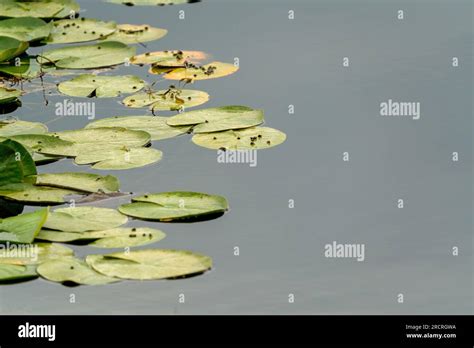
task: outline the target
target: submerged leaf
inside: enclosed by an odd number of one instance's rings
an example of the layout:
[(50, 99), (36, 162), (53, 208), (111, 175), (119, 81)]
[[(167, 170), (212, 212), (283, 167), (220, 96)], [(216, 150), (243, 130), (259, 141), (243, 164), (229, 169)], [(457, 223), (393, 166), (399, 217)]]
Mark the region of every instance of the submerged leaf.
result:
[(86, 261), (93, 269), (105, 275), (124, 279), (145, 280), (174, 278), (198, 274), (209, 270), (212, 266), (212, 260), (209, 256), (182, 250), (151, 249), (143, 250), (131, 251), (127, 253), (123, 252), (101, 255), (88, 255)]
[(209, 58), (209, 56), (207, 53), (200, 51), (191, 51), (171, 50), (166, 51), (162, 51), (150, 52), (134, 56), (130, 60), (131, 63), (137, 65), (152, 64), (157, 67), (184, 67), (185, 63), (190, 63), (197, 64)]
[(167, 117), (151, 116), (115, 116), (113, 117), (107, 118), (95, 121), (86, 125), (86, 129), (92, 128), (111, 127), (122, 127), (127, 129), (144, 131), (150, 134), (152, 140), (160, 140), (174, 137), (188, 132), (191, 128), (190, 126), (174, 127), (169, 126), (166, 122), (168, 119)]
[(4, 283), (6, 282), (10, 283), (15, 281), (24, 281), (29, 279), (33, 279), (38, 277), (35, 266), (29, 265), (24, 266), (24, 265), (0, 264), (0, 283)]
[(112, 283), (119, 281), (119, 279), (106, 276), (96, 272), (88, 265), (84, 261), (70, 257), (71, 258), (66, 258), (55, 260), (46, 261), (38, 266), (37, 271), (40, 276), (48, 280), (61, 283), (70, 282), (82, 285), (100, 285)]
[(44, 38), (48, 36), (51, 30), (51, 25), (40, 19), (32, 17), (21, 17), (19, 18), (14, 18), (10, 19), (0, 20), (0, 36), (5, 36), (14, 38), (20, 41), (25, 41), (29, 42), (38, 40)]
[(48, 216), (48, 209), (46, 208), (34, 212), (21, 214), (20, 215), (4, 219), (0, 219), (0, 241), (4, 242), (6, 241), (16, 243), (31, 243), (39, 232), (44, 224)]
[(253, 109), (243, 106), (227, 106), (223, 107), (218, 107), (185, 112), (169, 118), (167, 124), (171, 126), (175, 126), (194, 125), (193, 130), (194, 133), (204, 133), (235, 129), (247, 128), (261, 124), (264, 120), (263, 111)]
[(106, 41), (115, 41), (124, 43), (128, 44), (132, 44), (157, 40), (163, 37), (167, 34), (167, 29), (156, 28), (149, 25), (141, 25), (123, 24), (119, 24), (115, 32), (104, 39)]
[(171, 111), (184, 109), (200, 105), (205, 103), (209, 100), (209, 96), (206, 92), (194, 90), (183, 90), (172, 88), (165, 90), (161, 90), (150, 93), (143, 92), (128, 97), (123, 100), (124, 105), (133, 108), (138, 108), (150, 105), (150, 110), (159, 110), (164, 111), (171, 110)]
[(4, 248), (0, 246), (0, 264), (29, 265), (34, 265), (39, 264), (47, 260), (62, 258), (74, 255), (74, 250), (60, 244), (52, 243), (34, 243), (32, 244), (21, 244), (16, 246), (16, 248)]
[[(205, 80), (223, 77), (235, 73), (239, 69), (236, 65), (227, 63), (219, 62), (215, 61), (201, 67), (191, 68), (180, 68), (173, 70), (165, 75), (164, 76), (165, 79), (174, 80), (188, 80), (192, 81), (199, 80)], [(153, 69), (149, 72), (153, 73)]]
[(108, 22), (92, 19), (80, 18), (78, 19), (66, 19), (53, 22), (53, 28), (50, 35), (46, 41), (48, 43), (53, 44), (76, 43), (96, 40), (107, 36), (115, 32), (116, 28), (116, 23), (112, 21)]
[(279, 145), (286, 140), (286, 134), (278, 130), (267, 127), (254, 127), (240, 130), (232, 130), (221, 132), (194, 134), (192, 140), (195, 144), (206, 148), (213, 149), (239, 150), (264, 149)]
[(125, 224), (129, 219), (114, 209), (83, 206), (85, 207), (79, 207), (59, 208), (50, 213), (46, 222), (44, 228), (55, 230), (73, 232), (78, 232), (93, 231), (111, 229)]
[(115, 170), (130, 169), (145, 166), (160, 161), (162, 157), (162, 152), (153, 148), (145, 148), (141, 147), (135, 148), (129, 148), (123, 147), (120, 148), (90, 151), (79, 155), (75, 159), (75, 164), (93, 164), (92, 168), (106, 170)]
[(156, 220), (164, 222), (199, 219), (208, 216), (213, 216), (228, 210), (228, 202), (224, 197), (220, 196), (194, 192), (163, 192), (165, 193), (149, 194), (133, 198), (132, 203), (121, 205), (118, 210), (123, 214), (137, 218), (148, 220)]
[(68, 81), (62, 82), (59, 84), (58, 89), (61, 93), (71, 96), (80, 97), (95, 97), (99, 98), (112, 97), (116, 97), (123, 93), (133, 93), (142, 89), (146, 84), (138, 77), (130, 75), (120, 76), (98, 76), (90, 74), (82, 74)]
[(70, 69), (85, 69), (107, 67), (124, 63), (135, 54), (135, 47), (130, 47), (122, 43), (110, 41), (92, 45), (88, 45), (67, 47), (63, 47), (47, 51), (46, 51), (38, 57), (38, 61), (42, 64), (54, 64), (56, 67)]
[(95, 174), (85, 173), (68, 172), (64, 173), (40, 174), (34, 177), (37, 186), (49, 186), (69, 189), (87, 192), (102, 192), (106, 193), (119, 191), (119, 181), (116, 177), (111, 175), (103, 176)]

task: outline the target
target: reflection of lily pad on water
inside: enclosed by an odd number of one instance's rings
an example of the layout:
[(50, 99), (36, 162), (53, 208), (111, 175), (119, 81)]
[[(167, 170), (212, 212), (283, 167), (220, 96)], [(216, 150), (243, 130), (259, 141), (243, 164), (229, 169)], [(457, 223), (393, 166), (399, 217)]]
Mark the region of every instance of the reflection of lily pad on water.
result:
[(81, 97), (94, 97), (101, 98), (118, 96), (123, 93), (132, 93), (137, 92), (145, 86), (144, 82), (138, 77), (130, 75), (120, 76), (100, 76), (89, 74), (82, 74), (70, 80), (59, 83), (58, 90), (62, 93), (70, 96)]

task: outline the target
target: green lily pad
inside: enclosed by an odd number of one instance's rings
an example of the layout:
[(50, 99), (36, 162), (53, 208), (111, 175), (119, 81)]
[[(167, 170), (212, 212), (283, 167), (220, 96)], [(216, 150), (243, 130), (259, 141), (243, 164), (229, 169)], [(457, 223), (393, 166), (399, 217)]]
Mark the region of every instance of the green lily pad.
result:
[[(5, 120), (0, 120), (0, 137), (6, 137), (23, 134), (41, 134), (46, 133), (48, 129), (44, 124), (37, 122), (22, 121), (15, 119), (9, 119)], [(1, 94), (1, 88), (0, 91)]]
[(0, 196), (4, 197), (8, 199), (29, 204), (40, 204), (44, 205), (49, 204), (60, 204), (67, 201), (65, 196), (72, 195), (77, 195), (81, 194), (80, 192), (71, 190), (42, 186), (37, 186), (27, 183), (19, 183), (17, 184), (12, 184), (0, 186)]
[(46, 155), (34, 152), (32, 156), (34, 161), (37, 166), (38, 166), (47, 164), (52, 163), (64, 158), (65, 157), (60, 156)]
[(187, 3), (196, 2), (196, 0), (106, 0), (107, 2), (117, 4), (121, 4), (129, 6), (154, 6), (158, 5), (159, 6), (170, 5), (183, 4)]
[(0, 36), (4, 36), (11, 37), (20, 41), (25, 41), (29, 42), (39, 40), (48, 36), (51, 30), (51, 25), (42, 20), (38, 18), (30, 17), (21, 17), (19, 18), (14, 18), (2, 20), (0, 22)]
[(46, 222), (44, 228), (55, 230), (73, 232), (79, 232), (103, 230), (110, 229), (121, 226), (127, 222), (128, 218), (114, 209), (84, 206), (80, 207), (59, 208), (50, 213)]
[(160, 68), (167, 68), (184, 67), (186, 62), (194, 64), (198, 64), (210, 58), (206, 52), (198, 51), (167, 50), (165, 51), (161, 51), (149, 52), (142, 54), (134, 56), (129, 60), (133, 64), (139, 65), (152, 64), (156, 67)]
[[(6, 104), (11, 103), (17, 100), (20, 95), (21, 97), (21, 91), (16, 89), (1, 87), (0, 88), (0, 104)], [(2, 128), (2, 123), (0, 120), (0, 133)]]
[(162, 158), (162, 152), (153, 148), (142, 148), (144, 147), (133, 148), (121, 147), (123, 148), (108, 149), (100, 150), (100, 149), (83, 153), (78, 156), (74, 160), (76, 164), (93, 164), (92, 169), (111, 170), (116, 170), (131, 169), (141, 167), (160, 161)]
[(48, 216), (48, 209), (46, 208), (34, 212), (21, 214), (16, 216), (4, 219), (0, 219), (0, 242), (26, 243), (31, 243), (39, 232), (40, 231)]
[(203, 91), (191, 90), (185, 90), (177, 89), (172, 86), (167, 90), (162, 90), (150, 93), (139, 93), (128, 97), (123, 100), (123, 104), (128, 107), (135, 108), (139, 108), (150, 105), (150, 110), (156, 110), (165, 111), (169, 110), (174, 111), (188, 108), (204, 104), (209, 100), (209, 94)]
[(115, 32), (117, 27), (116, 23), (112, 21), (108, 21), (108, 22), (95, 19), (87, 19), (83, 17), (76, 19), (65, 19), (53, 22), (53, 28), (50, 35), (46, 41), (47, 43), (54, 44), (75, 43), (91, 41), (103, 38)]
[(119, 181), (116, 177), (111, 175), (103, 176), (95, 174), (71, 172), (64, 173), (41, 174), (34, 176), (34, 178), (36, 185), (56, 187), (87, 192), (102, 192), (109, 193), (118, 191), (120, 186)]
[(35, 243), (31, 244), (25, 244), (17, 245), (16, 249), (9, 248), (5, 248), (0, 244), (0, 264), (27, 265), (34, 265), (39, 264), (47, 260), (62, 258), (74, 255), (74, 251), (68, 247), (54, 243)]
[(63, 140), (56, 136), (49, 135), (43, 134), (18, 134), (20, 135), (9, 136), (9, 138), (18, 142), (35, 152), (50, 155), (73, 157), (77, 154), (77, 149), (74, 147), (75, 143)]
[(114, 127), (120, 127), (132, 130), (137, 130), (144, 131), (150, 134), (152, 140), (160, 140), (174, 137), (188, 132), (191, 128), (190, 126), (174, 127), (168, 126), (166, 122), (168, 119), (167, 117), (151, 116), (113, 116), (115, 117), (105, 118), (90, 123), (84, 128), (88, 129), (91, 128)]
[(32, 169), (31, 165), (31, 158), (26, 157), (30, 154), (22, 158), (22, 154), (26, 151), (23, 147), (19, 153), (18, 149), (22, 146), (20, 144), (12, 142), (5, 141), (0, 143), (0, 189), (5, 185), (11, 184), (22, 183), (24, 178), (24, 173), (30, 171), (35, 170), (34, 163)]
[(208, 270), (212, 267), (212, 259), (205, 255), (182, 250), (151, 249), (143, 250), (131, 251), (127, 253), (123, 252), (101, 255), (88, 255), (86, 261), (93, 269), (102, 274), (112, 277), (137, 280), (152, 280), (182, 277), (202, 273)]
[(165, 36), (168, 32), (166, 29), (156, 28), (149, 25), (139, 25), (125, 24), (117, 25), (117, 30), (112, 34), (103, 39), (106, 41), (112, 41), (121, 42), (127, 44), (132, 44), (157, 40)]
[(130, 75), (120, 76), (98, 76), (90, 74), (82, 74), (68, 81), (62, 82), (59, 84), (58, 89), (61, 93), (71, 96), (78, 97), (95, 97), (99, 98), (116, 97), (123, 93), (133, 93), (142, 89), (146, 84), (138, 77)]
[(2, 0), (0, 4), (0, 16), (5, 17), (24, 17), (49, 18), (63, 18), (72, 14), (70, 13), (78, 13), (80, 9), (79, 5), (73, 0), (32, 0), (28, 1), (22, 0)]
[(55, 66), (42, 66), (37, 62), (35, 57), (25, 56), (27, 55), (23, 55), (19, 57), (20, 61), (18, 67), (14, 59), (9, 61), (0, 63), (0, 73), (4, 75), (11, 76), (21, 79), (33, 79), (39, 77), (43, 73), (51, 73), (55, 70)]
[(156, 242), (162, 239), (166, 236), (162, 231), (149, 228), (115, 228), (111, 230), (83, 232), (61, 232), (42, 229), (36, 238), (42, 240), (67, 243), (82, 241), (92, 241), (87, 245), (102, 248), (121, 248), (139, 246)]
[(43, 52), (38, 58), (38, 61), (42, 64), (54, 64), (56, 67), (68, 69), (85, 69), (107, 67), (122, 64), (135, 54), (135, 48), (119, 42), (109, 42), (103, 42), (98, 44), (66, 47), (63, 47)]
[(194, 133), (204, 133), (221, 131), (225, 130), (247, 128), (261, 124), (264, 120), (263, 111), (253, 109), (243, 106), (223, 106), (225, 107), (220, 107), (204, 109), (186, 112), (180, 114), (169, 118), (167, 124), (171, 126), (175, 126), (194, 125), (193, 130)]
[[(220, 62), (215, 61), (203, 66), (194, 68), (178, 68), (173, 70), (165, 75), (164, 76), (165, 79), (174, 80), (187, 80), (192, 81), (213, 79), (222, 77), (230, 75), (236, 72), (239, 68), (233, 64), (226, 63)], [(153, 73), (153, 69), (149, 72)]]
[[(14, 150), (15, 154), (14, 154), (13, 158), (7, 158), (5, 162), (9, 162), (13, 160), (17, 162), (17, 166), (19, 167), (21, 172), (22, 178), (28, 176), (37, 174), (36, 166), (28, 150), (19, 143), (10, 139), (8, 139), (0, 143), (0, 145), (9, 147)], [(3, 162), (4, 157), (0, 154), (0, 160)], [(1, 179), (0, 183), (4, 183)]]
[(18, 56), (24, 52), (29, 46), (28, 42), (18, 40), (14, 38), (6, 36), (0, 36), (0, 62), (7, 61)]
[(254, 127), (240, 130), (231, 130), (222, 132), (195, 134), (192, 139), (195, 144), (206, 148), (213, 149), (239, 150), (260, 149), (264, 149), (279, 145), (286, 140), (286, 134), (276, 129), (265, 127)]
[(0, 264), (0, 283), (23, 281), (39, 277), (36, 271), (36, 267), (32, 265), (25, 265), (27, 266), (20, 265)]
[(39, 265), (36, 272), (42, 277), (50, 281), (61, 283), (71, 282), (76, 284), (85, 285), (100, 285), (113, 283), (119, 281), (119, 279), (105, 276), (95, 271), (83, 261), (75, 258), (70, 257), (61, 259), (46, 261)]
[(121, 205), (118, 210), (124, 214), (133, 217), (146, 220), (155, 220), (164, 222), (199, 219), (207, 216), (211, 216), (228, 211), (228, 202), (224, 197), (220, 196), (194, 192), (163, 192), (165, 193), (149, 194), (133, 198), (132, 203)]

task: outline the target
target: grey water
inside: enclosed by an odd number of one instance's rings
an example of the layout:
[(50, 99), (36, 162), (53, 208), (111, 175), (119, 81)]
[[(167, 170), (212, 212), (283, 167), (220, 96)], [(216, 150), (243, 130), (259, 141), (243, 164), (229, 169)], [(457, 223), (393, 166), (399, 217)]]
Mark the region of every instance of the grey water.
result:
[[(189, 5), (157, 7), (128, 7), (90, 0), (79, 0), (82, 16), (135, 24), (148, 24), (169, 30), (163, 39), (137, 46), (137, 52), (178, 49), (210, 52), (215, 60), (233, 62), (237, 57), (241, 68), (234, 76), (197, 82), (191, 87), (209, 92), (211, 100), (198, 108), (229, 105), (246, 105), (265, 110), (266, 125), (286, 132), (288, 141), (278, 147), (258, 152), (258, 166), (218, 163), (216, 152), (195, 146), (187, 135), (152, 144), (165, 153), (162, 162), (139, 169), (106, 172), (76, 166), (68, 159), (39, 168), (41, 172), (85, 171), (119, 176), (123, 191), (148, 192), (187, 190), (220, 194), (228, 198), (231, 210), (219, 219), (189, 224), (173, 224), (132, 221), (130, 225), (155, 227), (167, 233), (167, 238), (149, 247), (187, 249), (211, 255), (215, 267), (204, 275), (187, 279), (159, 281), (126, 281), (112, 285), (67, 287), (40, 279), (28, 282), (0, 287), (0, 314), (473, 314), (473, 304), (472, 77), (472, 1), (335, 1), (323, 0), (227, 1), (207, 0)], [(69, 77), (46, 77), (48, 106), (44, 105), (41, 89), (22, 97), (23, 106), (11, 114), (19, 119), (46, 123), (52, 131), (81, 128), (90, 121), (85, 117), (56, 117), (54, 104), (67, 98), (58, 94), (53, 84)], [(420, 102), (420, 118), (380, 116), (380, 103), (389, 101)], [(150, 114), (146, 109), (128, 109), (120, 104), (121, 98), (95, 100), (97, 119), (119, 115)], [(365, 260), (325, 257), (325, 246), (334, 242), (364, 244)], [(134, 74), (165, 89), (170, 83), (147, 73), (146, 67), (122, 66), (109, 74)], [(85, 247), (74, 247), (79, 255), (111, 251)], [(120, 202), (107, 200), (102, 206), (116, 207)], [(453, 152), (459, 153), (459, 162), (452, 161)], [(452, 66), (453, 56), (459, 59), (458, 67)], [(404, 208), (398, 208), (398, 199), (404, 199)], [(404, 11), (404, 19), (397, 18), (399, 9)], [(349, 66), (343, 67), (344, 56), (349, 59)], [(343, 161), (344, 152), (348, 153), (350, 161)], [(289, 113), (289, 105), (294, 105), (294, 114)], [(185, 302), (179, 303), (180, 294), (184, 294)], [(182, 9), (186, 19), (178, 18)]]

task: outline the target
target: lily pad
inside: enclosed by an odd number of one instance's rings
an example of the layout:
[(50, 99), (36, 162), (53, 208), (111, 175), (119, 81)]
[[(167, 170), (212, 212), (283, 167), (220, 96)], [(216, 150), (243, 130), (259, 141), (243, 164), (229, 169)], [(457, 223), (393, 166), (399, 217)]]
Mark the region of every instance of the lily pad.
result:
[(19, 57), (20, 61), (18, 67), (14, 59), (8, 62), (4, 62), (0, 63), (0, 73), (4, 75), (11, 76), (21, 79), (33, 79), (39, 77), (43, 73), (51, 73), (55, 70), (55, 66), (42, 66), (37, 62), (35, 57), (25, 56), (27, 55), (23, 55)]
[(127, 222), (128, 218), (114, 209), (83, 206), (85, 207), (79, 207), (59, 208), (50, 213), (46, 222), (44, 228), (55, 230), (71, 232), (79, 232), (103, 230), (110, 229), (121, 226)]
[(103, 176), (95, 174), (72, 172), (63, 173), (41, 174), (34, 177), (36, 185), (56, 187), (88, 192), (102, 192), (109, 193), (118, 191), (120, 186), (119, 181), (116, 177), (111, 175)]
[(53, 22), (53, 28), (50, 35), (46, 41), (47, 43), (54, 44), (75, 43), (91, 41), (103, 38), (115, 32), (117, 27), (116, 23), (112, 21), (108, 21), (108, 22), (95, 19), (87, 19), (83, 17), (76, 19), (65, 19)]
[(46, 155), (34, 152), (32, 156), (34, 161), (36, 165), (39, 166), (55, 162), (59, 160), (65, 158), (61, 156)]
[(66, 258), (55, 260), (46, 261), (38, 266), (37, 271), (40, 276), (50, 281), (62, 283), (72, 282), (73, 283), (83, 285), (100, 285), (112, 283), (119, 281), (119, 279), (106, 276), (96, 272), (83, 261), (75, 258), (69, 257), (71, 258)]
[(17, 245), (16, 248), (5, 248), (0, 244), (0, 264), (29, 265), (34, 265), (39, 264), (47, 260), (50, 260), (67, 257), (74, 255), (74, 251), (68, 247), (60, 244), (52, 243), (35, 243), (31, 244), (25, 244)]
[(204, 133), (221, 131), (225, 130), (246, 128), (258, 125), (264, 121), (263, 110), (257, 110), (244, 106), (223, 106), (225, 107), (220, 107), (204, 109), (186, 112), (180, 114), (169, 118), (167, 124), (171, 126), (175, 126), (194, 125), (193, 130), (194, 133)]
[(167, 68), (184, 67), (186, 62), (189, 63), (198, 64), (208, 59), (209, 55), (205, 52), (199, 51), (165, 50), (167, 51), (160, 51), (150, 52), (134, 56), (130, 59), (130, 63), (138, 65), (152, 64), (156, 67), (160, 68), (164, 67)]
[(85, 232), (80, 233), (76, 232), (61, 232), (42, 229), (36, 238), (42, 240), (67, 243), (85, 241), (90, 241), (89, 246), (92, 246), (104, 248), (120, 248), (138, 246), (144, 245), (156, 242), (162, 239), (166, 236), (162, 231), (149, 228), (117, 228), (109, 230)]
[(174, 127), (168, 126), (166, 122), (168, 119), (167, 117), (151, 116), (113, 116), (115, 117), (106, 118), (89, 123), (85, 128), (87, 129), (91, 128), (114, 127), (120, 127), (132, 130), (137, 130), (144, 131), (150, 134), (152, 140), (160, 140), (174, 137), (188, 132), (191, 128), (190, 126)]
[[(21, 91), (16, 89), (1, 87), (0, 88), (0, 104), (6, 104), (14, 102), (18, 99), (19, 96), (21, 96)], [(0, 120), (0, 127), (3, 127), (2, 126), (2, 122)], [(1, 128), (0, 129), (0, 133), (1, 132)]]
[(112, 277), (137, 280), (146, 280), (174, 278), (187, 276), (202, 273), (208, 270), (212, 267), (212, 260), (209, 256), (182, 250), (151, 249), (145, 250), (130, 251), (129, 253), (122, 252), (103, 255), (88, 255), (86, 261), (93, 269), (102, 274)]
[(36, 267), (32, 265), (28, 265), (24, 266), (22, 265), (0, 264), (0, 283), (8, 283), (12, 282), (23, 281), (39, 277), (36, 271)]
[(38, 61), (42, 64), (54, 64), (56, 67), (68, 69), (85, 69), (107, 67), (125, 63), (127, 60), (135, 54), (135, 48), (119, 42), (114, 42), (103, 42), (98, 44), (90, 45), (63, 47), (43, 52), (38, 58)]
[(70, 15), (73, 13), (78, 13), (80, 9), (79, 5), (73, 0), (32, 0), (28, 1), (22, 0), (2, 0), (0, 3), (0, 16), (5, 17), (23, 17), (52, 18), (63, 18)]
[(9, 138), (18, 142), (35, 152), (36, 152), (48, 155), (65, 156), (71, 157), (76, 155), (78, 150), (74, 148), (75, 144), (71, 142), (60, 139), (56, 136), (49, 135), (43, 134), (18, 134), (20, 135), (9, 136)]
[(228, 210), (228, 202), (224, 197), (220, 196), (194, 192), (163, 192), (165, 193), (149, 194), (133, 198), (132, 203), (121, 205), (118, 210), (124, 214), (133, 217), (146, 220), (155, 220), (163, 222), (167, 222), (198, 219), (223, 213)]
[(157, 110), (164, 111), (169, 110), (174, 111), (188, 108), (204, 104), (209, 100), (209, 96), (206, 92), (194, 90), (182, 90), (171, 87), (167, 90), (162, 90), (150, 93), (139, 93), (128, 97), (123, 100), (123, 104), (132, 108), (138, 108), (150, 105), (150, 110)]
[(187, 3), (198, 2), (195, 0), (106, 0), (107, 2), (117, 4), (121, 4), (129, 6), (154, 6), (158, 5), (159, 6), (170, 5), (183, 4)]
[[(189, 81), (204, 80), (218, 78), (230, 75), (236, 72), (239, 68), (233, 64), (226, 63), (220, 62), (215, 61), (203, 66), (194, 68), (180, 68), (173, 70), (165, 75), (164, 76), (165, 79), (174, 80), (191, 80)], [(153, 73), (153, 69), (149, 72)]]
[(67, 201), (65, 197), (69, 195), (76, 195), (81, 194), (80, 192), (71, 190), (42, 186), (37, 186), (27, 183), (20, 183), (18, 184), (12, 184), (0, 186), (0, 196), (4, 197), (8, 199), (29, 204), (40, 204), (44, 205), (49, 204), (60, 204)]
[(106, 41), (114, 41), (121, 42), (127, 44), (132, 44), (157, 40), (165, 36), (169, 32), (165, 29), (153, 27), (145, 24), (143, 25), (121, 24), (117, 26), (117, 30), (112, 34), (103, 39)]
[(0, 36), (4, 36), (11, 37), (20, 41), (25, 41), (29, 42), (39, 40), (44, 38), (48, 36), (51, 30), (51, 25), (42, 20), (38, 18), (30, 17), (22, 17), (18, 18), (14, 18), (2, 20), (0, 22)]
[(46, 208), (34, 212), (21, 214), (20, 215), (4, 219), (0, 219), (0, 242), (27, 243), (31, 243), (39, 232), (44, 224), (48, 216), (48, 209)]
[[(6, 146), (10, 148), (14, 151), (14, 156), (11, 158), (6, 158), (0, 153), (0, 158), (1, 162), (9, 163), (13, 160), (15, 161), (17, 166), (20, 170), (22, 178), (23, 179), (24, 177), (37, 174), (36, 166), (28, 150), (19, 143), (10, 139), (8, 139), (0, 143), (2, 147)], [(4, 181), (0, 180), (0, 185)]]
[(116, 97), (123, 93), (133, 93), (142, 89), (146, 84), (138, 77), (130, 75), (120, 76), (98, 76), (90, 74), (82, 74), (68, 81), (62, 82), (59, 84), (58, 89), (61, 93), (71, 96), (78, 97), (95, 97), (99, 98)]
[[(17, 119), (8, 119), (4, 120), (0, 120), (0, 137), (6, 137), (23, 134), (41, 134), (46, 133), (48, 129), (44, 124), (37, 122), (22, 121)], [(0, 91), (1, 94), (1, 88)]]
[(108, 149), (85, 152), (75, 158), (75, 164), (93, 164), (92, 169), (111, 170), (116, 170), (131, 169), (140, 167), (160, 161), (162, 158), (162, 152), (153, 148), (142, 148), (144, 147), (133, 148), (121, 147), (123, 148)]
[(213, 149), (239, 150), (260, 149), (264, 149), (279, 145), (286, 140), (286, 134), (278, 130), (267, 127), (254, 127), (240, 130), (231, 130), (222, 132), (195, 134), (192, 139), (195, 144), (206, 148)]
[(14, 38), (6, 36), (0, 36), (0, 62), (7, 61), (18, 56), (24, 52), (29, 46), (28, 42), (18, 40)]

